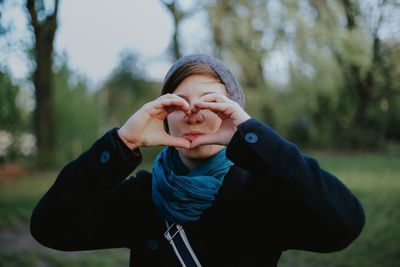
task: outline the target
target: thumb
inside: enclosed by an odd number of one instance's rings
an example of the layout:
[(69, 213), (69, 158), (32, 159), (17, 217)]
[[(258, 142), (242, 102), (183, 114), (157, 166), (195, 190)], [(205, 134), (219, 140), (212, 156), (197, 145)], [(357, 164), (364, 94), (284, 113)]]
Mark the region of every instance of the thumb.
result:
[(186, 140), (187, 139), (171, 136), (168, 135), (164, 137), (163, 140), (162, 144), (168, 146), (180, 147), (183, 148), (190, 149), (190, 141)]
[(190, 147), (190, 148), (194, 148), (200, 146), (200, 145), (213, 144), (220, 144), (218, 136), (214, 133), (215, 134), (211, 134), (201, 135), (196, 138), (191, 142)]

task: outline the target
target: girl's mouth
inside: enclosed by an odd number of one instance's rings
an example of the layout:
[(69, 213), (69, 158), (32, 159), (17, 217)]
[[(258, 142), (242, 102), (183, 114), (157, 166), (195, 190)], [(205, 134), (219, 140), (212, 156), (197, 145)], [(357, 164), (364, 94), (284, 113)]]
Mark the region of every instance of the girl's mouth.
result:
[(184, 135), (183, 138), (184, 138), (191, 142), (196, 138), (202, 134), (186, 134), (188, 135)]

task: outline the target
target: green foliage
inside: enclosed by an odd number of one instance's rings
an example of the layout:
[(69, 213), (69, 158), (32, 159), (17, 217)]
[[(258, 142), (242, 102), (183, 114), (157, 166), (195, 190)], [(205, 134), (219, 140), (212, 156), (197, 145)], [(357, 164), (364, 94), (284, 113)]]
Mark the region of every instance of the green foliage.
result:
[[(271, 125), (291, 140), (305, 145), (348, 148), (383, 147), (389, 138), (399, 141), (399, 82), (400, 42), (396, 37), (384, 39), (381, 35), (387, 27), (397, 27), (390, 24), (391, 16), (384, 15), (390, 7), (392, 14), (400, 15), (400, 8), (389, 1), (339, 1), (335, 2), (296, 0), (274, 1), (234, 0), (236, 1), (211, 1), (204, 5), (208, 15), (216, 53), (237, 73), (246, 92), (249, 113)], [(269, 73), (269, 83), (264, 79), (265, 70), (277, 63), (270, 58), (278, 54), (278, 61), (286, 61), (289, 67), (287, 83), (281, 84), (274, 83), (274, 73)]]
[(17, 96), (19, 91), (19, 87), (15, 85), (11, 82), (10, 78), (7, 73), (0, 71), (0, 130), (4, 130), (15, 131), (21, 121), (21, 116), (20, 111), (17, 105)]
[[(226, 1), (197, 1), (198, 10), (182, 11), (186, 21), (196, 16), (187, 16), (202, 9), (207, 12), (212, 49), (233, 71), (239, 77), (247, 98), (247, 110), (249, 114), (267, 123), (290, 140), (303, 146), (346, 148), (384, 148), (388, 142), (398, 143), (400, 138), (400, 42), (397, 35), (387, 36), (390, 31), (399, 32), (399, 24), (393, 23), (400, 13), (400, 6), (393, 1), (332, 1), (286, 0), (282, 1), (232, 0)], [(119, 127), (141, 106), (159, 95), (162, 85), (147, 78), (138, 54), (127, 51), (122, 54), (119, 64), (101, 88), (89, 92), (83, 79), (79, 78), (64, 65), (55, 71), (55, 93), (57, 149), (56, 160), (62, 164), (80, 154), (99, 136), (112, 127)], [(0, 130), (11, 132), (15, 140), (24, 132), (32, 132), (33, 113), (27, 114), (26, 108), (17, 101), (22, 92), (20, 85), (14, 85), (6, 73), (0, 72)], [(276, 84), (275, 74), (267, 71), (284, 60), (288, 67), (281, 69), (288, 81)], [(1, 12), (4, 34), (13, 34), (14, 28), (3, 23), (10, 19), (7, 12)], [(18, 144), (14, 143), (7, 152), (6, 160), (15, 160), (18, 156)], [(32, 40), (19, 40), (25, 48), (30, 46)], [(207, 46), (200, 44), (196, 52), (210, 52), (201, 50)], [(277, 53), (279, 62), (271, 60)]]
[(0, 133), (7, 135), (10, 139), (10, 143), (7, 147), (3, 147), (0, 156), (0, 163), (6, 161), (15, 160), (19, 153), (18, 148), (19, 148), (18, 137), (21, 133), (20, 131), (23, 127), (23, 123), (22, 112), (20, 108), (17, 104), (17, 100), (18, 96), (20, 90), (18, 86), (12, 83), (8, 73), (0, 71)]
[(160, 94), (161, 88), (160, 84), (151, 82), (144, 76), (144, 72), (139, 67), (138, 56), (129, 52), (124, 52), (121, 57), (121, 61), (104, 85), (97, 94), (99, 98), (103, 112), (102, 120), (102, 124), (105, 128), (116, 127), (121, 127), (130, 116), (144, 104), (154, 99)]
[(387, 55), (384, 59), (380, 73), (381, 78), (379, 82), (384, 91), (377, 97), (377, 104), (379, 111), (386, 116), (383, 116), (385, 125), (385, 136), (390, 140), (400, 140), (400, 42), (393, 42), (387, 44), (384, 49), (384, 53)]
[(93, 93), (90, 93), (84, 81), (78, 77), (74, 77), (73, 73), (69, 69), (65, 63), (55, 73), (55, 79), (54, 84), (55, 92), (56, 126), (57, 146), (56, 155), (58, 164), (62, 164), (79, 156), (84, 150), (88, 149), (99, 136), (100, 128), (100, 120), (101, 112), (96, 98)]

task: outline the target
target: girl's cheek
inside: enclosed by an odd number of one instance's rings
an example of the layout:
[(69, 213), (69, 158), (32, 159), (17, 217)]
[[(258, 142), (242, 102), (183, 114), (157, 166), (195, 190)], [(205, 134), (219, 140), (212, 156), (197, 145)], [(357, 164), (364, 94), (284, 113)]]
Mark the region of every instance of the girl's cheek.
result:
[(167, 116), (167, 120), (169, 127), (170, 133), (172, 134), (176, 134), (177, 130), (176, 128), (184, 122), (184, 115), (185, 113), (181, 111), (174, 111)]
[(186, 114), (182, 111), (175, 111), (171, 113), (166, 117), (170, 120), (179, 120), (184, 118), (184, 114)]
[(216, 120), (220, 120), (219, 116), (213, 112), (209, 110), (202, 110), (202, 111), (204, 115), (207, 119), (212, 121)]
[(210, 128), (219, 128), (222, 122), (221, 118), (216, 114), (213, 112), (209, 110), (203, 110), (204, 113), (203, 114), (205, 118), (205, 119), (208, 123), (206, 124), (208, 124)]

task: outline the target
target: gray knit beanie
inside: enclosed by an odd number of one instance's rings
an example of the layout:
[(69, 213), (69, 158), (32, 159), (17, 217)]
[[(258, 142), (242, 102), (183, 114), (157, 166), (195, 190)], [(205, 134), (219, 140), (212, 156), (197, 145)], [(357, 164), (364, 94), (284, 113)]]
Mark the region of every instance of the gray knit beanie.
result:
[(225, 66), (223, 62), (216, 58), (212, 56), (200, 54), (196, 54), (194, 55), (190, 55), (182, 57), (177, 61), (175, 63), (169, 70), (166, 75), (165, 81), (180, 67), (192, 62), (199, 62), (207, 65), (211, 67), (218, 75), (221, 80), (225, 86), (228, 93), (228, 97), (232, 100), (236, 102), (244, 109), (245, 103), (245, 99), (243, 91), (239, 83), (235, 77), (229, 69)]

